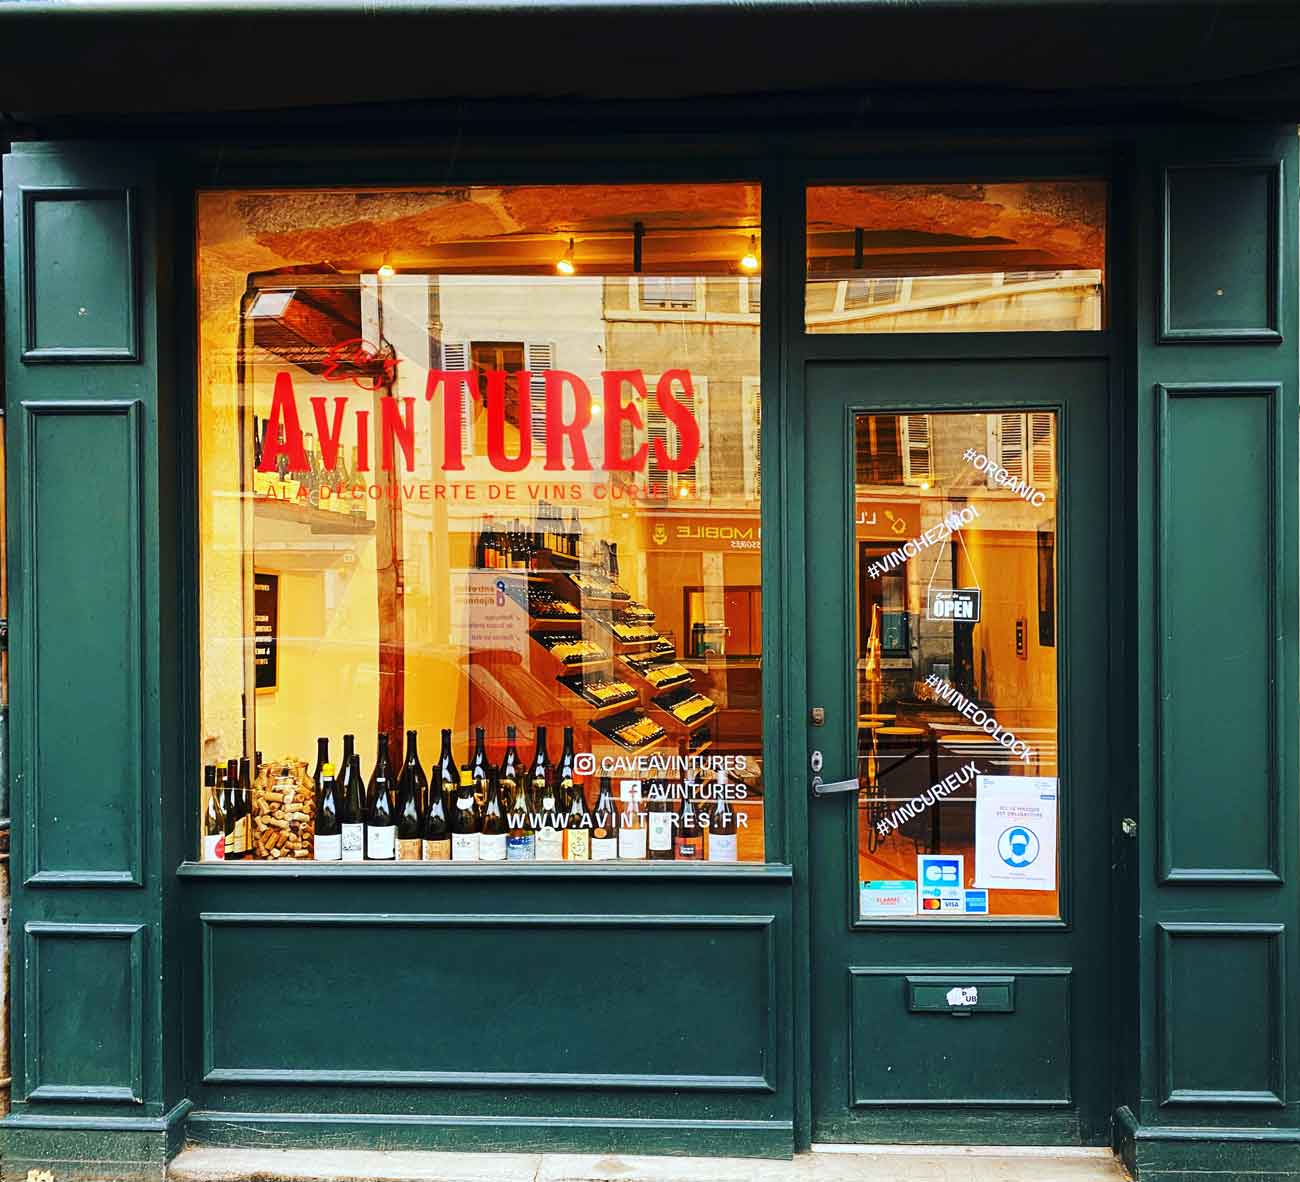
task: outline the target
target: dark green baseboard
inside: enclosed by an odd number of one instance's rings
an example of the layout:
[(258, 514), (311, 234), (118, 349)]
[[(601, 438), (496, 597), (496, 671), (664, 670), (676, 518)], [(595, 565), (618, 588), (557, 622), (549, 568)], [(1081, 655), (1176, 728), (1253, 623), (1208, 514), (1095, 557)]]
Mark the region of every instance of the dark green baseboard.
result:
[(1074, 1110), (1056, 1110), (964, 1107), (955, 1105), (945, 1108), (874, 1108), (857, 1110), (853, 1115), (813, 1125), (812, 1143), (939, 1145), (1014, 1145), (1034, 1146), (1106, 1144), (1105, 1137), (1086, 1138)]
[(404, 1149), (501, 1152), (643, 1153), (770, 1158), (790, 1158), (793, 1154), (793, 1128), (790, 1122), (730, 1120), (688, 1122), (675, 1120), (618, 1118), (354, 1115), (194, 1110), (186, 1123), (186, 1140), (196, 1144), (229, 1147)]
[(1118, 1108), (1115, 1119), (1115, 1149), (1128, 1170), (1141, 1182), (1268, 1182), (1300, 1179), (1300, 1129), (1234, 1128), (1198, 1126), (1140, 1126), (1128, 1106)]
[(182, 1148), (191, 1102), (185, 1099), (162, 1117), (92, 1117), (12, 1113), (0, 1121), (0, 1182), (24, 1182), (29, 1170), (50, 1171), (59, 1182), (163, 1182), (167, 1161)]

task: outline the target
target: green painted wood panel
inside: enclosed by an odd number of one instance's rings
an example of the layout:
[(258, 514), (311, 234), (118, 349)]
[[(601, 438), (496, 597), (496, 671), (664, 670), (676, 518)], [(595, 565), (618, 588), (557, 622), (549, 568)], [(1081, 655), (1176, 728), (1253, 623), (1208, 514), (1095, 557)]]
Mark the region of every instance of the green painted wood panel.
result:
[(1158, 398), (1158, 672), (1157, 719), (1160, 762), (1156, 784), (1161, 820), (1161, 875), (1167, 881), (1215, 878), (1227, 881), (1278, 881), (1280, 798), (1283, 787), (1279, 734), (1284, 706), (1279, 697), (1282, 621), (1274, 567), (1279, 549), (1280, 389), (1207, 385), (1160, 387)]
[(30, 881), (142, 885), (142, 725), (144, 692), (140, 496), (140, 408), (137, 402), (26, 402), (18, 409), (25, 428), (26, 492), (18, 528), (22, 535), (28, 626), (39, 641), (20, 650), (25, 663), (18, 681), (32, 696), (32, 709), (23, 713), (29, 759), (26, 839), (21, 845), (25, 877)]
[(204, 1080), (210, 1083), (277, 1082), (283, 1085), (332, 1083), (446, 1086), (645, 1088), (775, 1091), (776, 971), (771, 916), (482, 915), (228, 915), (204, 915)]
[(176, 1038), (181, 960), (164, 952), (173, 880), (162, 858), (185, 806), (178, 770), (169, 758), (182, 698), (173, 689), (178, 648), (174, 583), (178, 570), (166, 523), (177, 483), (167, 356), (171, 308), (159, 323), (161, 221), (155, 150), (136, 144), (16, 144), (4, 159), (6, 483), (10, 608), (10, 757), (13, 819), (15, 970), (12, 980), (13, 1110), (0, 1125), (5, 1166), (45, 1153), (70, 1178), (85, 1168), (85, 1131), (95, 1129), (105, 1157), (152, 1163), (174, 1145), (182, 1050)]
[(93, 190), (71, 187), (63, 189), (40, 189), (23, 192), (23, 264), (26, 275), (25, 360), (132, 360), (137, 354), (137, 274), (131, 189)]
[(1162, 336), (1165, 341), (1280, 340), (1281, 224), (1283, 170), (1280, 160), (1257, 163), (1229, 163), (1208, 167), (1188, 166), (1167, 168), (1164, 177), (1164, 301), (1162, 305)]
[(1285, 925), (1161, 923), (1160, 928), (1160, 1047), (1163, 1072), (1162, 1105), (1283, 1107), (1284, 1103), (1286, 1047), (1284, 1024), (1285, 1001), (1282, 974), (1282, 939)]
[(23, 946), (27, 1001), (31, 1018), (22, 1047), (26, 1068), (26, 1100), (138, 1103), (142, 1100), (144, 929), (140, 924), (67, 924), (31, 922), (25, 925)]
[[(1137, 923), (1117, 933), (1117, 955), (1135, 966), (1117, 1003), (1136, 1014), (1138, 1037), (1117, 1103), (1117, 1139), (1141, 1176), (1192, 1170), (1274, 1169), (1300, 1142), (1300, 1012), (1287, 995), (1300, 970), (1294, 927), (1300, 910), (1296, 701), (1300, 697), (1297, 565), (1298, 421), (1296, 131), (1294, 125), (1149, 129), (1137, 134), (1128, 259), (1135, 279), (1131, 382), (1134, 416), (1130, 468), (1135, 499), (1128, 543), (1136, 607), (1131, 619), (1134, 672), (1133, 773), (1137, 789), (1133, 879), (1138, 893)], [(1161, 216), (1172, 183), (1196, 216)], [(1197, 301), (1180, 303), (1179, 283), (1198, 285)]]
[[(1072, 1102), (1070, 973), (1066, 970), (1007, 971), (1001, 974), (1015, 992), (1011, 1011), (908, 1013), (906, 985), (917, 969), (871, 968), (852, 968), (852, 1104), (858, 1107), (914, 1106), (1065, 1107)], [(989, 978), (987, 971), (945, 974), (955, 983)], [(941, 1093), (935, 1089), (939, 1080), (945, 1081)]]

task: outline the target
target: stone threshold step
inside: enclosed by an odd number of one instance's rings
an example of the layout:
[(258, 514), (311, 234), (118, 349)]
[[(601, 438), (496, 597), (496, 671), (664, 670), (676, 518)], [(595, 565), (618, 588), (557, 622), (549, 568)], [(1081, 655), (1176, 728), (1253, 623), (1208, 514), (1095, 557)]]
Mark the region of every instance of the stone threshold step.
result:
[(874, 1146), (799, 1154), (790, 1160), (656, 1156), (337, 1150), (261, 1150), (190, 1147), (173, 1159), (167, 1170), (168, 1182), (1124, 1182), (1125, 1173), (1106, 1150), (970, 1147)]

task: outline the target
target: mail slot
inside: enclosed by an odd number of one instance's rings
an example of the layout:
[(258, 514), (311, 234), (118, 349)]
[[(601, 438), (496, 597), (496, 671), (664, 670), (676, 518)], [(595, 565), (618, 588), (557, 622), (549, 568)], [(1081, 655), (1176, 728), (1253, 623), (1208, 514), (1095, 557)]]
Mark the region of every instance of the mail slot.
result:
[(979, 975), (963, 976), (910, 976), (906, 978), (908, 1012), (958, 1014), (981, 1013), (1010, 1013), (1015, 1011), (1014, 991), (1015, 977)]

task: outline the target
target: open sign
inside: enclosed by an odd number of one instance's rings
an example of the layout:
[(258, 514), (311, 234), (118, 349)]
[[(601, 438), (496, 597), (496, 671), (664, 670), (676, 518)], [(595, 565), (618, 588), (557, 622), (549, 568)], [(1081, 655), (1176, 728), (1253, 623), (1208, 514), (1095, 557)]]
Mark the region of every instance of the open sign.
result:
[(967, 589), (938, 589), (930, 588), (927, 597), (927, 619), (935, 621), (949, 621), (969, 623), (978, 622), (980, 618), (981, 602), (981, 592), (979, 588)]

